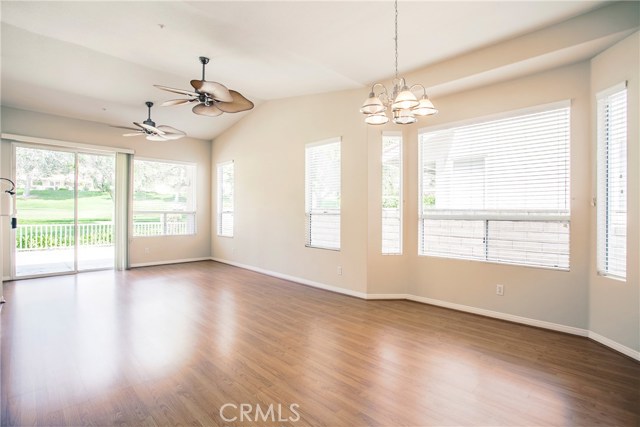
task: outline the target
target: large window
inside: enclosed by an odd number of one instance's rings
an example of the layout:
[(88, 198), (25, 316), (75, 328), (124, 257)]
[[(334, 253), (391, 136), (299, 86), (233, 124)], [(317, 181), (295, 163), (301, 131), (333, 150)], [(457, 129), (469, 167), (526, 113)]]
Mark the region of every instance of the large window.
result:
[(382, 254), (402, 254), (402, 249), (402, 141), (402, 137), (400, 133), (384, 133), (382, 137), (382, 232)]
[(426, 255), (563, 269), (569, 269), (569, 218), (570, 212), (569, 177), (570, 110), (568, 101), (504, 115), (497, 119), (481, 120), (452, 127), (422, 130), (419, 136), (420, 155), (419, 180), (420, 190), (419, 213), (419, 254)]
[(234, 163), (231, 161), (217, 164), (217, 234), (220, 236), (232, 237), (234, 230)]
[(620, 278), (626, 278), (627, 209), (627, 92), (625, 84), (610, 89), (597, 95), (597, 132), (598, 137), (597, 176), (597, 269), (600, 274)]
[(195, 235), (195, 213), (196, 209), (195, 190), (195, 176), (196, 168), (194, 164), (149, 160), (134, 159), (133, 226), (133, 236)]
[(305, 145), (305, 202), (306, 224), (306, 246), (310, 247), (339, 250), (340, 246), (341, 164), (341, 140), (337, 138)]

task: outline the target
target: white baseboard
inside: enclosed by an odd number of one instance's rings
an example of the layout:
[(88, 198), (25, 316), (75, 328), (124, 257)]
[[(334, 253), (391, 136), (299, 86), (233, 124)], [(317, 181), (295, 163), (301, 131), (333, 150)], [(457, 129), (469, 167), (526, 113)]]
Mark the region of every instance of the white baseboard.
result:
[(589, 338), (640, 362), (640, 352), (632, 349), (591, 331), (585, 329), (524, 317), (490, 310), (409, 294), (369, 294), (324, 284), (293, 276), (288, 275), (227, 260), (212, 257), (211, 260), (294, 282), (342, 294), (369, 300), (407, 300), (475, 314), (541, 328), (570, 334)]
[(11, 281), (11, 277), (9, 276), (3, 276), (2, 279), (2, 281)]
[(274, 277), (294, 282), (313, 287), (338, 293), (363, 299), (367, 299), (367, 294), (365, 293), (330, 285), (325, 284), (298, 277), (280, 273), (236, 262), (218, 258), (212, 257), (210, 259), (214, 261), (234, 266)]
[(640, 352), (632, 349), (612, 340), (603, 336), (592, 331), (588, 331), (588, 338), (589, 338), (601, 344), (614, 350), (638, 361), (640, 361)]
[(366, 299), (369, 300), (405, 300), (409, 298), (409, 295), (405, 294), (366, 294)]
[(174, 264), (194, 262), (201, 261), (207, 261), (212, 259), (209, 257), (201, 257), (197, 258), (193, 258), (173, 260), (159, 261), (155, 262), (139, 263), (131, 264), (130, 267), (133, 268), (152, 266), (157, 266), (161, 265)]
[(412, 295), (408, 295), (407, 299), (413, 301), (424, 303), (456, 310), (480, 315), (537, 327), (566, 333), (586, 337), (588, 336), (588, 331), (584, 329), (525, 317), (499, 312), (470, 306), (429, 298)]

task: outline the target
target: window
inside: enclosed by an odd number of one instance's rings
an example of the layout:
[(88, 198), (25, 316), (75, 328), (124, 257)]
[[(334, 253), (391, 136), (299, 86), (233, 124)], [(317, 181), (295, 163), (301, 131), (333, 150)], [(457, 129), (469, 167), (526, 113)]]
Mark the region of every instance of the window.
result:
[(599, 274), (625, 279), (626, 275), (627, 208), (627, 95), (626, 84), (621, 84), (597, 95), (597, 250), (597, 268)]
[(307, 145), (305, 151), (305, 202), (306, 224), (306, 246), (310, 247), (339, 250), (340, 246), (341, 162), (341, 140), (337, 138)]
[(233, 237), (234, 227), (234, 165), (233, 161), (217, 164), (217, 236)]
[(497, 119), (481, 120), (453, 127), (421, 130), (419, 137), (420, 152), (419, 255), (426, 255), (563, 269), (569, 269), (569, 174), (570, 110), (568, 101), (504, 115)]
[(382, 137), (382, 248), (382, 254), (402, 254), (402, 249), (402, 137), (400, 133), (385, 133)]
[(196, 168), (194, 164), (170, 162), (154, 160), (146, 160), (134, 159), (133, 226), (133, 235), (138, 237), (145, 236), (190, 235), (195, 234), (195, 176)]

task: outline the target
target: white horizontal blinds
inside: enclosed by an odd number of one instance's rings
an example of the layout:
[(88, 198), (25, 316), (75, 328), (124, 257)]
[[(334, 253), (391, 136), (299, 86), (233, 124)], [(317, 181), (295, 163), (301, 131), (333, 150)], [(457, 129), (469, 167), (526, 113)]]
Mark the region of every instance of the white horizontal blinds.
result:
[(196, 166), (194, 164), (167, 162), (168, 161), (134, 159), (133, 188), (133, 236), (184, 235), (195, 234), (195, 212), (196, 208), (195, 187)]
[(402, 254), (402, 137), (400, 133), (385, 133), (382, 137), (382, 254)]
[(234, 232), (234, 163), (231, 161), (217, 164), (217, 211), (218, 215), (217, 228), (217, 234), (220, 236), (232, 237)]
[(626, 277), (627, 210), (627, 91), (623, 84), (597, 96), (598, 149), (597, 171), (597, 267), (600, 274), (622, 278)]
[(341, 139), (331, 139), (322, 142), (307, 144), (305, 151), (305, 202), (306, 224), (306, 246), (327, 249), (340, 249), (341, 162)]
[(570, 110), (568, 102), (503, 116), (502, 118), (420, 133), (420, 254), (569, 269), (569, 172)]

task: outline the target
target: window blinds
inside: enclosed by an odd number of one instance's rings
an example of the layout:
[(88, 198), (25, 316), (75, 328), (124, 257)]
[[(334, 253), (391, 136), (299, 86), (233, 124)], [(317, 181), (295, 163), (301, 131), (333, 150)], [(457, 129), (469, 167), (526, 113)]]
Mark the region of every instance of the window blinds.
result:
[(382, 254), (402, 254), (402, 137), (400, 133), (385, 133), (382, 137), (382, 216)]
[(339, 250), (340, 246), (341, 163), (341, 139), (331, 139), (306, 145), (305, 151), (305, 203), (306, 225), (306, 246), (310, 247)]
[(501, 118), (430, 131), (425, 129), (419, 135), (420, 153), (419, 183), (420, 187), (420, 254), (565, 269), (569, 269), (569, 171), (570, 110), (568, 101), (505, 115)]
[(597, 160), (597, 267), (600, 274), (621, 278), (626, 278), (627, 209), (627, 91), (624, 83), (602, 93), (597, 96), (598, 155)]
[(234, 231), (234, 163), (230, 161), (217, 164), (217, 212), (218, 214), (217, 229), (218, 236), (233, 237)]

